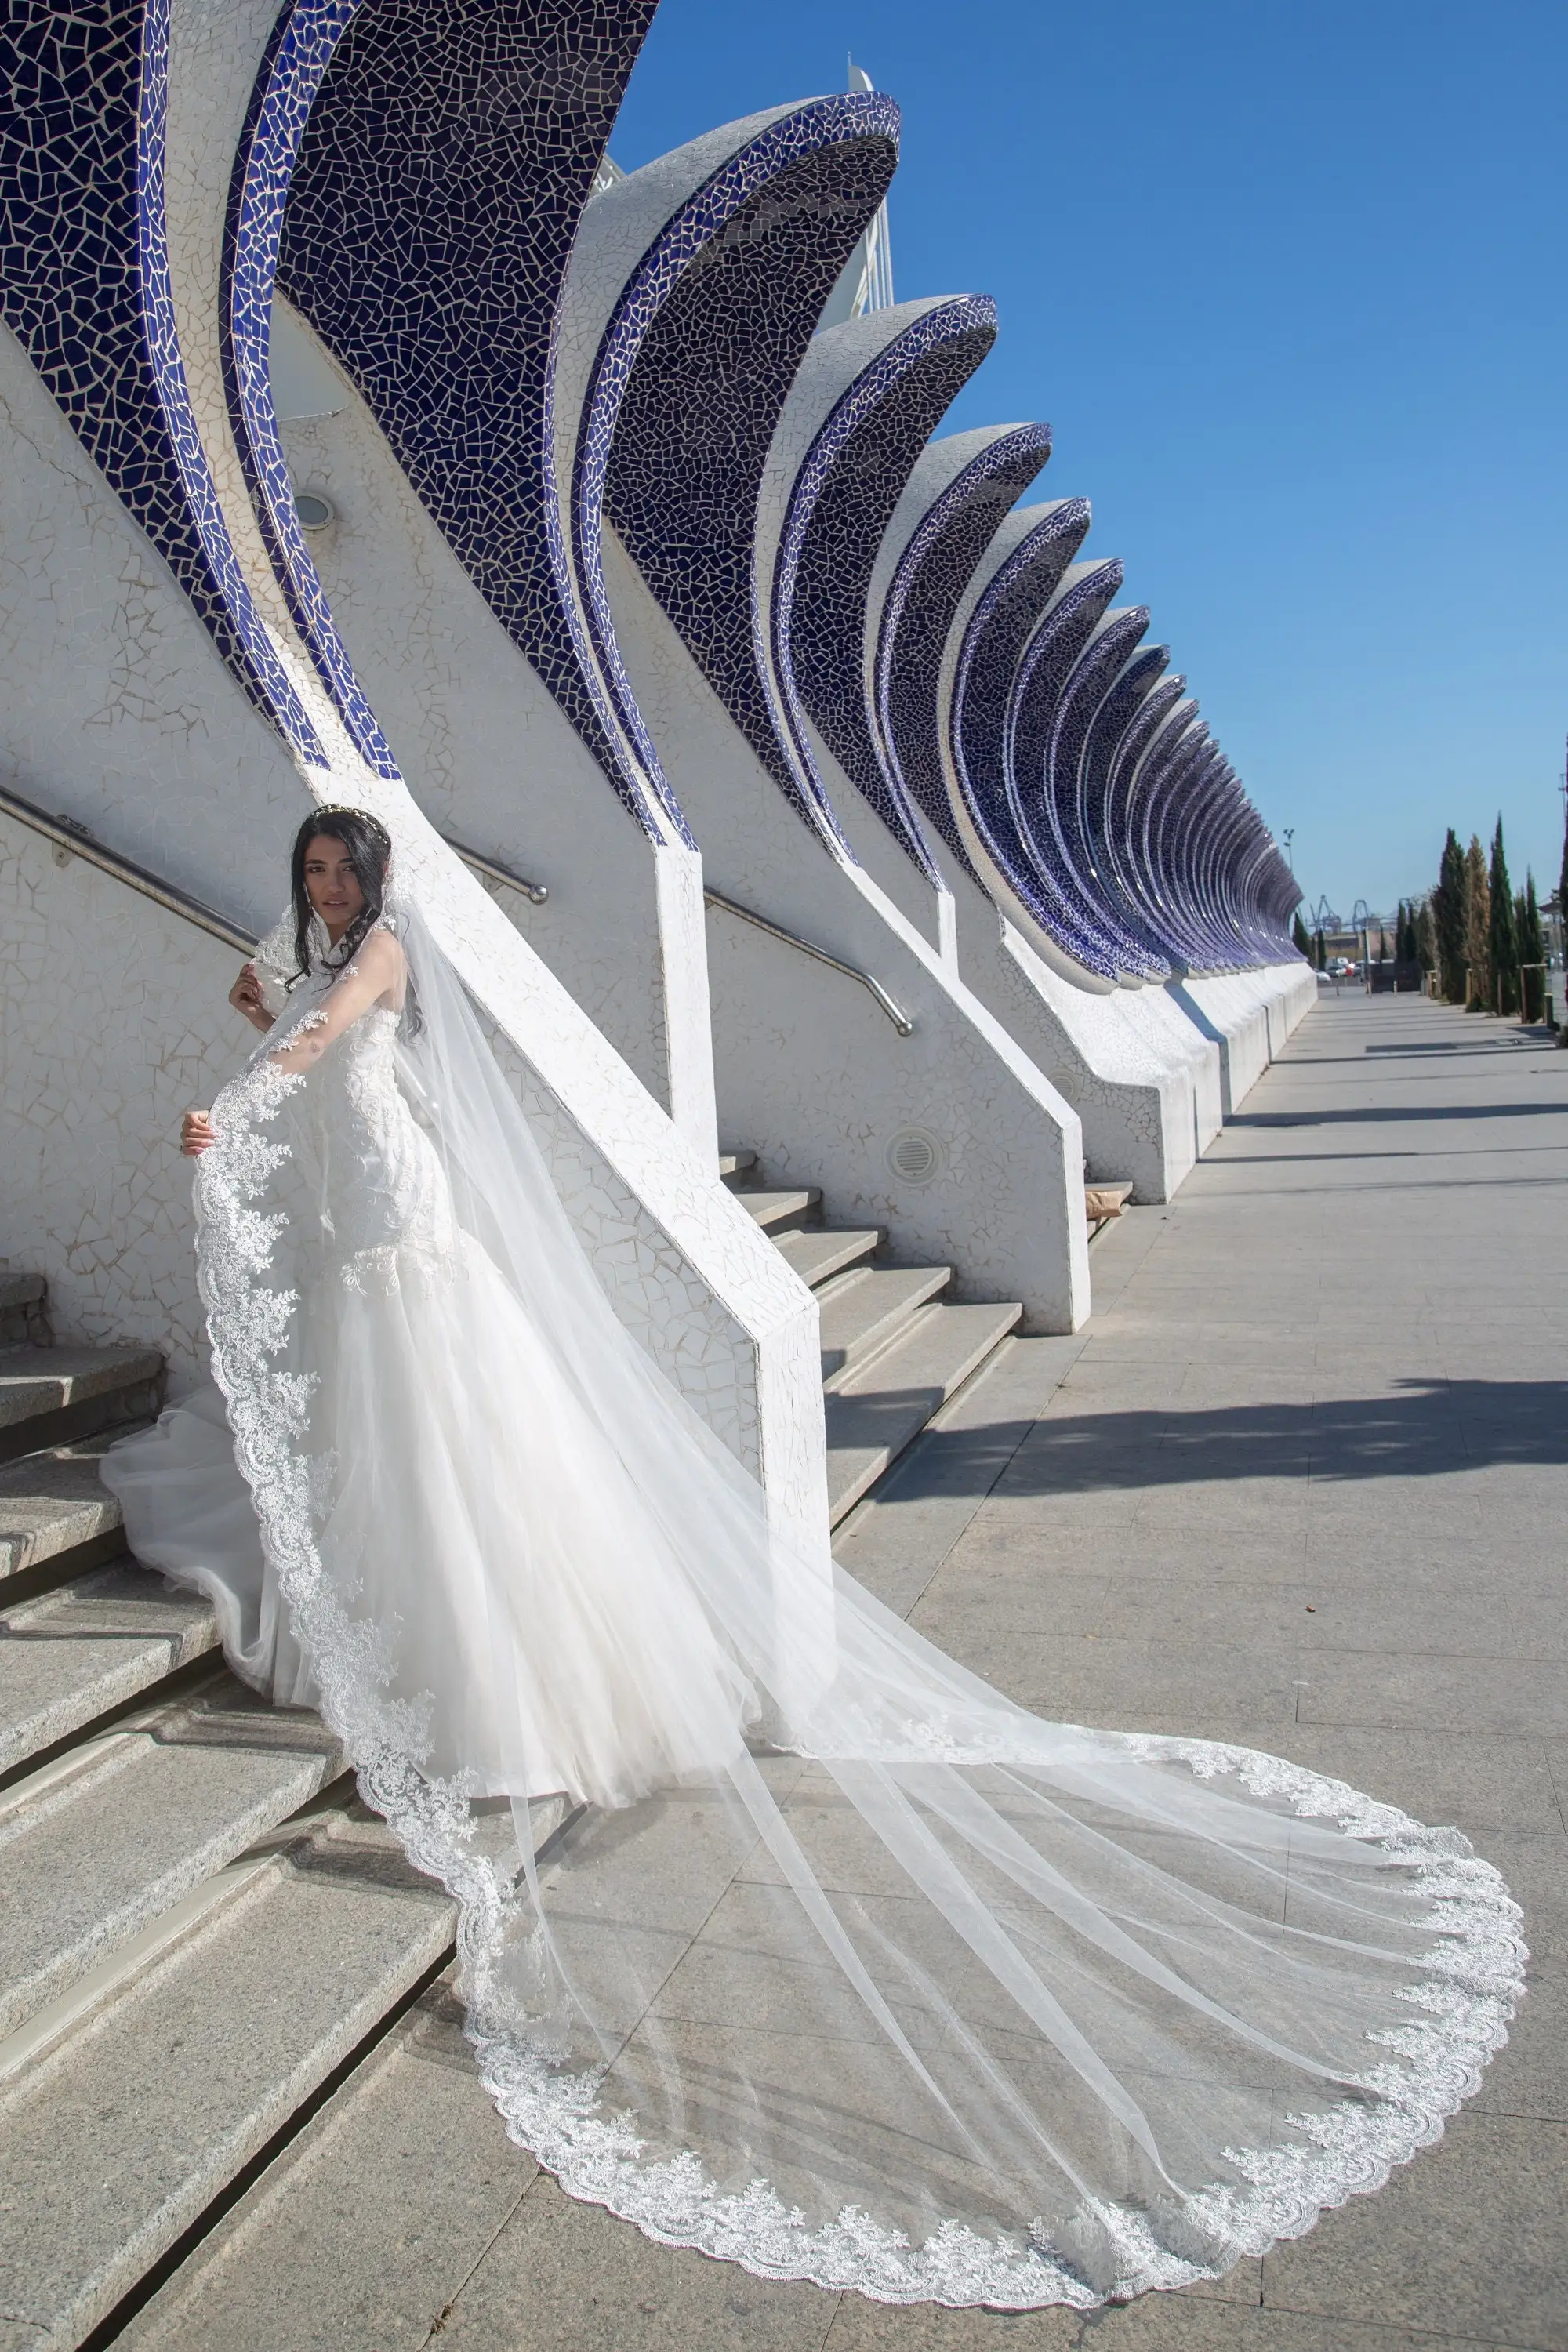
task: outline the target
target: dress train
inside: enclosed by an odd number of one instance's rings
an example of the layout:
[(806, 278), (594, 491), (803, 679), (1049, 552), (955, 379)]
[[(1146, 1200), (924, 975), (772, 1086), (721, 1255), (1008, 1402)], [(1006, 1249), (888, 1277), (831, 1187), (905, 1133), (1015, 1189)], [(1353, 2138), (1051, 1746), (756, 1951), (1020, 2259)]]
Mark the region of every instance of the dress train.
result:
[[(106, 1468), (141, 1557), (213, 1594), (236, 1670), (291, 1704), (310, 1693), (413, 1859), (458, 1897), (468, 2030), (507, 2126), (577, 2196), (603, 2203), (661, 2241), (889, 2301), (1078, 2305), (1210, 2276), (1303, 2228), (1436, 2137), (1506, 2033), (1523, 1960), (1516, 1906), (1464, 1841), (1280, 1759), (1212, 1743), (1115, 1734), (1035, 1718), (955, 1664), (824, 1561), (796, 1558), (770, 1525), (763, 1492), (622, 1328), (563, 1213), (516, 1092), (452, 970), (409, 907), (395, 918), (407, 1000), (317, 971), (214, 1109), (220, 1142), (197, 1163), (199, 1261), (216, 1385), (111, 1453)], [(536, 1863), (530, 1801), (563, 1790), (582, 1809), (570, 1833)], [(289, 1053), (314, 1026), (331, 1042), (308, 1071)]]

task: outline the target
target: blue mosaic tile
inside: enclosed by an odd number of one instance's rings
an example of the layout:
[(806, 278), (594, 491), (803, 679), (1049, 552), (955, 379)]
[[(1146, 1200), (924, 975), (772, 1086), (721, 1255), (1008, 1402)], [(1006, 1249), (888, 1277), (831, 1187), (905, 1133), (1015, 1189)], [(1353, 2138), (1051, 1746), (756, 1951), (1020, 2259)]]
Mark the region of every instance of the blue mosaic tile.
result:
[(283, 586), (300, 638), (360, 753), (374, 773), (394, 779), (400, 772), (343, 646), (300, 523), (273, 404), (269, 363), (270, 320), (279, 246), (289, 188), (307, 117), (335, 48), (362, 0), (298, 0), (276, 26), (255, 84), (232, 175), (223, 262), (221, 341), (226, 396), (238, 454), (276, 575)]
[(1146, 939), (1167, 952), (1151, 926), (1133, 846), (1133, 810), (1140, 792), (1142, 767), (1153, 746), (1166, 730), (1184, 695), (1186, 681), (1179, 673), (1158, 678), (1137, 705), (1106, 762), (1103, 811), (1098, 835), (1120, 902), (1133, 914)]
[(1185, 860), (1195, 879), (1197, 895), (1207, 914), (1211, 929), (1233, 963), (1248, 961), (1252, 950), (1237, 894), (1237, 879), (1254, 835), (1257, 818), (1227, 761), (1223, 782), (1207, 812), (1194, 824)]
[(1016, 840), (1034, 870), (1051, 935), (1086, 969), (1103, 978), (1118, 978), (1121, 965), (1093, 914), (1085, 910), (1072, 874), (1063, 860), (1042, 804), (1053, 724), (1069, 676), (1122, 583), (1123, 566), (1112, 558), (1078, 566), (1066, 579), (1019, 654), (1008, 692), (1002, 746), (1002, 789)]
[(1120, 921), (1113, 897), (1102, 884), (1088, 819), (1083, 767), (1089, 739), (1097, 718), (1123, 669), (1146, 634), (1150, 616), (1145, 607), (1109, 614), (1088, 641), (1066, 677), (1050, 726), (1031, 831), (1052, 845), (1053, 869), (1063, 890), (1076, 901), (1085, 923), (1123, 974), (1153, 979), (1160, 968), (1148, 958), (1138, 937)]
[(1121, 781), (1121, 824), (1115, 833), (1108, 829), (1107, 839), (1114, 845), (1122, 879), (1152, 937), (1174, 965), (1184, 967), (1188, 958), (1163, 910), (1148, 863), (1146, 831), (1148, 815), (1163, 776), (1191, 732), (1197, 706), (1183, 694), (1184, 682), (1178, 675), (1155, 688), (1128, 731), (1134, 752), (1125, 763), (1119, 759), (1112, 782)]
[(1151, 933), (1123, 877), (1121, 856), (1110, 833), (1111, 781), (1122, 747), (1169, 664), (1168, 646), (1143, 647), (1129, 659), (1098, 707), (1087, 730), (1079, 769), (1079, 805), (1085, 852), (1100, 901), (1112, 912), (1119, 929), (1135, 947), (1150, 977), (1160, 980), (1169, 975), (1168, 959)]
[(942, 875), (910, 794), (880, 758), (867, 689), (864, 647), (869, 588), (882, 539), (910, 474), (945, 409), (992, 347), (995, 334), (995, 306), (986, 298), (949, 300), (925, 311), (886, 346), (847, 390), (813, 439), (792, 491), (774, 571), (770, 615), (774, 663), (799, 759), (816, 775), (805, 718), (809, 715), (844, 772), (933, 887), (942, 886)]
[[(763, 469), (784, 401), (835, 281), (886, 192), (897, 159), (898, 109), (878, 92), (814, 101), (775, 120), (711, 176), (663, 227), (618, 300), (596, 357), (573, 493), (583, 598), (607, 673), (620, 669), (599, 563), (598, 514), (606, 511), (649, 587), (752, 749), (806, 821), (849, 853), (821, 782), (800, 768), (763, 668), (753, 569), (754, 520)], [(636, 708), (626, 688), (628, 727)]]
[[(641, 761), (628, 753), (577, 597), (554, 491), (551, 404), (552, 337), (566, 260), (655, 0), (374, 0), (353, 16), (337, 42), (300, 137), (282, 225), (277, 280), (358, 388), (443, 536), (646, 832), (691, 838), (644, 730), (633, 735)], [(313, 593), (295, 554), (288, 565), (295, 597), (313, 613)]]
[(1202, 721), (1193, 722), (1152, 777), (1144, 795), (1140, 836), (1141, 862), (1159, 911), (1159, 920), (1171, 939), (1174, 951), (1188, 967), (1203, 968), (1212, 961), (1212, 947), (1184, 895), (1170, 854), (1173, 827), (1189, 793), (1197, 789), (1221, 756)]
[(16, 0), (0, 43), (0, 67), (9, 102), (0, 123), (0, 310), (89, 455), (162, 556), (247, 695), (301, 755), (319, 763), (325, 757), (314, 730), (267, 635), (237, 560), (195, 420), (177, 337), (167, 254), (164, 206), (169, 0), (130, 5), (49, 5), (49, 0)]
[(1067, 499), (1037, 509), (1040, 518), (989, 580), (968, 621), (957, 659), (949, 723), (953, 767), (964, 810), (991, 861), (1030, 918), (1055, 937), (1058, 927), (1054, 895), (1017, 832), (1005, 782), (1008, 707), (1019, 659), (1044, 611), (1049, 606), (1089, 525), (1090, 510), (1085, 499)]
[(1217, 939), (1210, 911), (1203, 897), (1201, 872), (1193, 853), (1193, 835), (1212, 810), (1227, 773), (1223, 753), (1210, 739), (1204, 752), (1166, 793), (1151, 831), (1152, 862), (1162, 890), (1192, 962), (1206, 966), (1224, 960), (1224, 943)]
[(1051, 454), (1049, 425), (1034, 423), (1002, 433), (957, 473), (935, 499), (910, 538), (885, 598), (875, 658), (877, 748), (890, 790), (907, 797), (963, 871), (973, 874), (950, 805), (943, 773), (939, 684), (944, 649), (963, 593), (1009, 508), (1037, 476)]

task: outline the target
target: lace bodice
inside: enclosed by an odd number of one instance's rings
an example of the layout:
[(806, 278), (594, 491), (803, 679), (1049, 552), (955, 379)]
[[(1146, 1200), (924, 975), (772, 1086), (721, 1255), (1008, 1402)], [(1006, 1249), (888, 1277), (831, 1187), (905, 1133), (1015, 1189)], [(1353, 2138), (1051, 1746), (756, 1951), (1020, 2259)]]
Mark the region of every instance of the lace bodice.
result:
[(351, 1288), (396, 1279), (396, 1258), (405, 1253), (425, 1263), (445, 1264), (452, 1254), (453, 1224), (449, 1187), (438, 1155), (416, 1118), (398, 1079), (395, 1047), (401, 1015), (386, 1006), (369, 1007), (330, 1047), (310, 1076), (322, 1179), (322, 1223), (328, 1255)]

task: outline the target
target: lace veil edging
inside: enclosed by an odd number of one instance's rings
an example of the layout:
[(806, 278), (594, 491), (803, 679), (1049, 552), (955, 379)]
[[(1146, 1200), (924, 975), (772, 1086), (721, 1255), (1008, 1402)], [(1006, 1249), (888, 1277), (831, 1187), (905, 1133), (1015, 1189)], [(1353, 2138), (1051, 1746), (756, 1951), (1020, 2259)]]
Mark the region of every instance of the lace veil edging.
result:
[[(1440, 2131), (1502, 2041), (1523, 1980), (1518, 1912), (1500, 1875), (1452, 1832), (1431, 1830), (1336, 1781), (1247, 1748), (1041, 1723), (986, 1687), (840, 1576), (835, 1591), (836, 1668), (812, 1717), (792, 1720), (780, 1692), (782, 1566), (759, 1489), (624, 1331), (571, 1229), (525, 1117), (464, 991), (411, 907), (387, 914), (407, 957), (419, 1025), (399, 1048), (407, 1087), (438, 1145), (458, 1212), (543, 1336), (555, 1373), (608, 1434), (648, 1502), (650, 1542), (679, 1547), (692, 1592), (769, 1709), (767, 1728), (827, 1790), (836, 1824), (907, 1879), (923, 1924), (906, 1949), (815, 1865), (752, 1752), (740, 1742), (705, 1790), (741, 1853), (762, 1853), (805, 1923), (777, 1930), (788, 1966), (815, 1951), (871, 2020), (901, 2118), (948, 2118), (959, 2168), (983, 2148), (999, 2182), (915, 2238), (874, 2154), (834, 2149), (808, 2209), (763, 2175), (719, 2177), (731, 2141), (707, 2129), (681, 2147), (627, 2100), (623, 2028), (594, 2007), (538, 1870), (527, 1789), (511, 1790), (510, 1843), (475, 1807), (472, 1781), (432, 1771), (429, 1711), (395, 1689), (390, 1635), (322, 1556), (330, 1525), (310, 1419), (322, 1374), (301, 1334), (309, 1255), (297, 1203), (310, 1078), (278, 1069), (270, 1056), (320, 1013), (321, 986), (301, 984), (213, 1111), (222, 1143), (197, 1162), (198, 1270), (217, 1379), (279, 1592), (366, 1800), (458, 1905), (462, 1991), (483, 2077), (510, 2131), (579, 2198), (604, 2205), (661, 2242), (886, 2301), (1079, 2307), (1210, 2277), (1309, 2227), (1322, 2208), (1371, 2190)], [(1224, 2119), (1246, 2099), (1194, 2083), (1193, 2114), (1213, 2107), (1212, 2163), (1168, 2172), (1164, 2144), (1187, 2131), (1179, 2101), (1152, 2163), (1138, 2154), (1139, 2104), (1093, 2039), (1117, 2031), (1131, 1996), (1205, 2033), (1204, 2064), (1227, 2047), (1290, 2054), (1269, 1969), (1309, 1988), (1300, 2097), (1256, 2147), (1225, 2137)], [(1192, 1892), (1134, 1850), (1142, 1839), (1192, 1859), (1222, 1850), (1250, 1881), (1298, 1874), (1314, 1926), (1245, 1927), (1228, 1896)], [(1002, 2059), (988, 2007), (998, 1985), (1100, 2121), (1065, 2148)], [(967, 1954), (991, 1990), (965, 2003), (940, 1972), (950, 1947)], [(1021, 2204), (1012, 2176), (1020, 2147), (1040, 2148), (1041, 2204)], [(291, 943), (281, 924), (261, 953), (269, 988)], [(1201, 1985), (1247, 1990), (1257, 1979), (1256, 2016)], [(694, 2113), (712, 2097), (693, 2066), (680, 2099)], [(864, 2178), (867, 2201), (834, 2197), (841, 2178)], [(763, 2077), (748, 2057), (734, 2063), (753, 2102)], [(1310, 2052), (1320, 1976), (1324, 2058)]]

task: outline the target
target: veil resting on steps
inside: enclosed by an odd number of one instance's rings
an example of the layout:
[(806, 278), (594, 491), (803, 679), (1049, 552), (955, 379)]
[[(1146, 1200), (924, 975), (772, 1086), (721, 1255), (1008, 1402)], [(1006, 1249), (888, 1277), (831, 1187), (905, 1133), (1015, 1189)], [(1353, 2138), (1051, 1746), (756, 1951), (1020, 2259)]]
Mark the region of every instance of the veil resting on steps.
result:
[[(1200, 1741), (1124, 1735), (1037, 1719), (943, 1654), (843, 1575), (795, 1556), (770, 1523), (763, 1491), (622, 1325), (558, 1198), (512, 1077), (415, 906), (388, 919), (407, 959), (406, 1004), (363, 1014), (301, 1075), (271, 1057), (322, 1014), (327, 979), (314, 973), (213, 1108), (220, 1141), (196, 1163), (200, 1276), (217, 1378), (278, 1595), (367, 1800), (458, 1903), (461, 1990), (482, 2076), (510, 2130), (574, 2196), (603, 2204), (660, 2241), (890, 2302), (1080, 2306), (1217, 2274), (1386, 2175), (1438, 2134), (1506, 2033), (1522, 1970), (1517, 1906), (1465, 1841), (1277, 1758)], [(575, 1810), (537, 1860), (541, 1801), (560, 1794)]]

